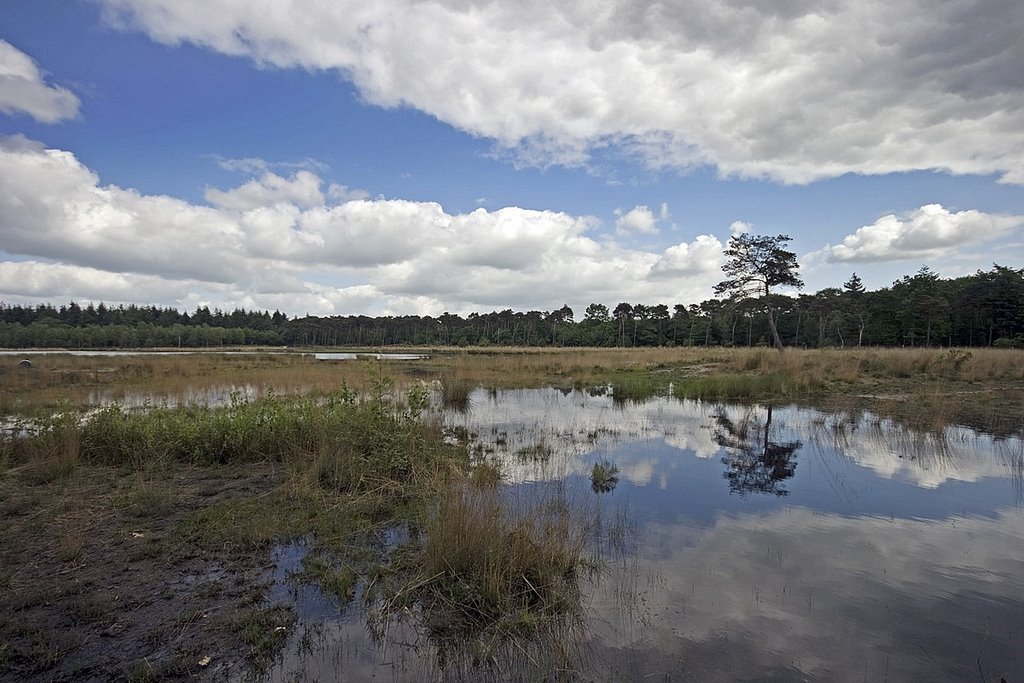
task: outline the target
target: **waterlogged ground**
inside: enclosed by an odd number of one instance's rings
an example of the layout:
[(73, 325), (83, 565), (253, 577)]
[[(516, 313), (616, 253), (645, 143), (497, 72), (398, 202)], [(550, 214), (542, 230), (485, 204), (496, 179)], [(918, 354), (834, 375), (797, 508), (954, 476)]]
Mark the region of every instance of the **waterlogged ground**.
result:
[[(954, 425), (939, 433), (920, 433), (869, 413), (835, 415), (797, 407), (734, 406), (663, 398), (619, 404), (609, 394), (541, 389), (474, 393), (468, 413), (445, 413), (446, 421), (475, 435), (479, 455), (502, 462), (511, 498), (557, 489), (597, 521), (592, 552), (604, 566), (600, 576), (583, 581), (584, 619), (542, 654), (513, 644), (497, 655), (474, 644), (438, 644), (418, 627), (414, 613), (373, 637), (358, 599), (343, 605), (306, 586), (295, 588), (287, 577), (302, 559), (302, 544), (277, 548), (275, 601), (296, 604), (298, 622), (279, 661), (266, 673), (266, 680), (391, 680), (482, 679), (634, 681), (1020, 681), (1024, 667), (1024, 509), (1022, 503), (1024, 444), (1018, 437), (996, 438)], [(618, 469), (600, 492), (590, 478), (595, 463)]]

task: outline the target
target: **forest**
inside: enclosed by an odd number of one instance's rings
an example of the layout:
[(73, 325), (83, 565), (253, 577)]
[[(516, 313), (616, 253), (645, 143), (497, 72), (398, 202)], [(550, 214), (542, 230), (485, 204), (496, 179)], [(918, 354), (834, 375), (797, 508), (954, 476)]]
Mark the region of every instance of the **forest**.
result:
[(1024, 347), (1024, 270), (994, 264), (991, 270), (944, 280), (926, 266), (878, 290), (868, 291), (855, 273), (839, 287), (826, 288), (812, 294), (719, 297), (692, 304), (591, 303), (581, 312), (566, 305), (557, 310), (517, 312), (510, 309), (462, 316), (445, 312), (439, 316), (289, 316), (281, 312), (234, 310), (229, 312), (201, 306), (191, 313), (156, 306), (80, 304), (22, 306), (0, 303), (0, 347), (88, 349), (244, 346), (491, 346), (772, 346), (768, 311), (774, 311), (779, 336), (786, 346), (809, 348), (865, 346), (951, 347)]

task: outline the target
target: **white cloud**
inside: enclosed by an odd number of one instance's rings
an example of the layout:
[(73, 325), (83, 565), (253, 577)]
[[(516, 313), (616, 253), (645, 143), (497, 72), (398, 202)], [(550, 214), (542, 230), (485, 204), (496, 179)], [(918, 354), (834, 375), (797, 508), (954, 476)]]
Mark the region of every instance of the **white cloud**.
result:
[(524, 164), (584, 164), (596, 149), (636, 156), (653, 167), (688, 168), (712, 163), (723, 173), (801, 183), (851, 172), (871, 174), (935, 168), (955, 173), (998, 173), (1008, 182), (1024, 183), (1024, 87), (1018, 73), (1024, 60), (1024, 14), (1015, 0), (971, 0), (923, 5), (915, 0), (866, 0), (857, 3), (778, 0), (758, 3), (712, 0), (665, 3), (654, 0), (613, 0), (470, 4), (462, 0), (383, 0), (379, 2), (212, 0), (200, 3), (171, 0), (102, 0), (111, 23), (143, 30), (153, 39), (169, 45), (187, 41), (230, 55), (246, 56), (261, 64), (336, 71), (351, 79), (369, 102), (389, 107), (410, 105), (474, 135), (489, 137)]
[(742, 221), (734, 221), (729, 228), (731, 235), (735, 236), (737, 235), (750, 233), (753, 226), (749, 223)]
[(251, 174), (263, 173), (270, 170), (270, 165), (266, 160), (257, 157), (235, 158), (227, 158), (216, 155), (211, 155), (211, 157), (216, 163), (220, 167), (226, 170), (235, 171)]
[(719, 269), (724, 258), (723, 253), (723, 245), (717, 238), (705, 235), (700, 235), (691, 243), (681, 243), (668, 248), (651, 267), (650, 276), (658, 278), (671, 278), (688, 275), (720, 276)]
[(97, 177), (69, 152), (45, 149), (19, 138), (0, 145), (0, 177), (6, 179), (0, 189), (0, 235), (6, 252), (62, 261), (66, 263), (118, 272), (152, 273), (167, 276), (225, 282), (245, 277), (248, 271), (239, 226), (222, 212), (164, 196), (146, 196), (114, 186), (100, 187)]
[(70, 152), (52, 149), (22, 137), (0, 138), (0, 243), (6, 253), (26, 260), (6, 266), (0, 278), (0, 300), (34, 302), (79, 297), (188, 307), (199, 301), (227, 308), (239, 305), (305, 313), (442, 313), (502, 308), (552, 310), (567, 302), (580, 308), (593, 301), (689, 301), (706, 297), (718, 273), (722, 245), (716, 238), (702, 235), (662, 252), (631, 249), (590, 236), (598, 222), (592, 217), (511, 207), (449, 215), (440, 204), (396, 199), (357, 199), (354, 192), (333, 184), (324, 194), (322, 178), (305, 169), (286, 177), (253, 165), (260, 175), (231, 190), (208, 189), (206, 206), (100, 183), (99, 178)]
[(829, 245), (809, 256), (813, 258), (823, 257), (831, 262), (872, 262), (941, 257), (960, 247), (984, 242), (1001, 237), (1024, 225), (1024, 216), (990, 214), (974, 210), (967, 210), (954, 213), (938, 204), (929, 204), (902, 216), (891, 214), (883, 216), (874, 223), (860, 228), (836, 245)]
[(208, 188), (205, 193), (206, 200), (213, 205), (223, 208), (241, 211), (283, 202), (291, 203), (303, 208), (307, 208), (323, 204), (324, 196), (320, 190), (321, 181), (317, 176), (309, 171), (299, 171), (290, 178), (285, 178), (270, 172), (264, 172), (259, 179), (252, 180), (237, 188), (227, 191)]
[[(647, 234), (657, 234), (659, 218), (645, 205), (638, 205), (627, 212), (616, 210), (616, 233), (623, 236), (636, 233)], [(667, 205), (662, 204), (662, 213), (667, 216)]]
[(62, 120), (76, 117), (78, 113), (79, 100), (72, 92), (63, 87), (50, 85), (44, 82), (43, 74), (31, 58), (4, 40), (0, 39), (0, 112), (9, 114), (24, 113), (43, 123), (55, 123)]
[[(163, 300), (167, 295), (168, 280), (158, 276), (142, 276), (129, 273), (118, 273), (92, 268), (32, 261), (0, 262), (0, 290), (7, 296), (34, 302), (49, 299), (85, 301), (128, 302), (151, 301)], [(181, 281), (175, 296), (184, 297), (195, 282)]]
[(328, 188), (327, 197), (335, 202), (365, 199), (369, 199), (369, 193), (364, 190), (349, 187), (343, 184), (331, 183)]
[(252, 175), (260, 174), (277, 169), (287, 171), (305, 170), (315, 172), (322, 172), (329, 168), (327, 164), (312, 158), (307, 158), (296, 161), (269, 161), (259, 157), (229, 158), (218, 155), (209, 155), (218, 166), (226, 170), (240, 172)]

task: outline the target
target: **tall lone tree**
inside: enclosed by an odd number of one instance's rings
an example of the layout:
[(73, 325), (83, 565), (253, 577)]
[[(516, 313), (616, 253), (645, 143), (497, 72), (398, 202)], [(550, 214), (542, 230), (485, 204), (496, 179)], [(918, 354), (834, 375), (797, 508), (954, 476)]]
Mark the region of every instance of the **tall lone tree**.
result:
[(844, 292), (843, 297), (849, 302), (849, 306), (857, 320), (858, 326), (858, 346), (862, 346), (865, 328), (868, 316), (868, 310), (864, 301), (865, 288), (862, 279), (854, 272), (849, 280), (843, 283)]
[(771, 299), (771, 288), (779, 286), (803, 287), (803, 282), (796, 272), (799, 267), (794, 253), (784, 248), (791, 239), (788, 235), (778, 235), (774, 237), (737, 234), (731, 238), (724, 252), (728, 259), (722, 268), (727, 278), (714, 287), (715, 294), (727, 293), (737, 297), (762, 296), (767, 307), (769, 324), (775, 347), (781, 352), (784, 348), (777, 329), (777, 313)]

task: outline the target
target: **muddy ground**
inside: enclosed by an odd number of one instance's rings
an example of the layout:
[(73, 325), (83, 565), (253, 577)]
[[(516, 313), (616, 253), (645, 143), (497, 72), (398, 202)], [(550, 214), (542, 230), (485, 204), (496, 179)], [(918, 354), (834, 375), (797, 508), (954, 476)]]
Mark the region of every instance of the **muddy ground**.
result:
[(226, 468), (193, 468), (180, 466), (141, 474), (94, 466), (61, 467), (49, 462), (46, 467), (23, 465), (0, 475), (0, 681), (140, 681), (190, 677), (200, 680), (238, 679), (256, 674), (285, 640), (295, 620), (288, 607), (268, 605), (263, 597), (269, 584), (270, 552), (266, 545), (225, 543), (218, 546), (197, 542), (188, 534), (189, 522), (199, 511), (234, 500), (268, 495), (280, 482), (283, 474), (266, 465)]

